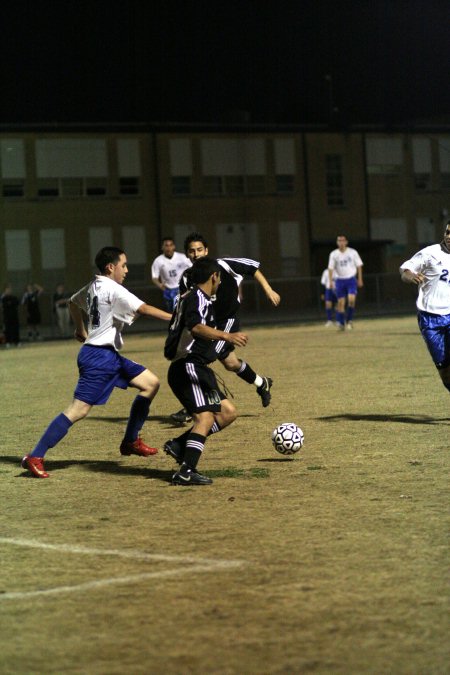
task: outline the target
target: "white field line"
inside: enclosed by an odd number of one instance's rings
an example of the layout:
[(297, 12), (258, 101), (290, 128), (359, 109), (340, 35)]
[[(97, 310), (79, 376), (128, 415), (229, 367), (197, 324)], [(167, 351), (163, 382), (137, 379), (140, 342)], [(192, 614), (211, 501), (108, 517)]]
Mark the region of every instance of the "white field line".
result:
[(183, 564), (189, 563), (188, 567), (144, 573), (120, 577), (114, 577), (87, 582), (71, 586), (63, 586), (40, 590), (24, 592), (12, 592), (0, 593), (0, 600), (25, 599), (41, 596), (48, 596), (96, 589), (116, 584), (124, 584), (135, 583), (146, 579), (170, 577), (195, 572), (210, 572), (222, 569), (230, 569), (240, 567), (245, 564), (244, 561), (234, 560), (218, 560), (198, 558), (187, 556), (170, 556), (159, 554), (150, 554), (140, 551), (133, 550), (127, 551), (89, 548), (64, 544), (48, 544), (31, 540), (0, 537), (0, 543), (23, 547), (38, 548), (72, 554), (80, 554), (97, 556), (102, 555), (114, 556), (151, 562), (159, 561)]

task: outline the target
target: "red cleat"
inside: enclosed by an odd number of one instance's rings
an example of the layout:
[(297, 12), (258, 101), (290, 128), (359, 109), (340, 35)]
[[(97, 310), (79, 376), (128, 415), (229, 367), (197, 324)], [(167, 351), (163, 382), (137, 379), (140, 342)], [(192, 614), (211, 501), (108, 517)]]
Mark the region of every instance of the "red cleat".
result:
[(145, 444), (139, 436), (134, 442), (128, 441), (122, 441), (120, 448), (121, 455), (136, 455), (146, 457), (151, 455), (155, 455), (159, 450), (156, 448), (150, 447)]
[(21, 466), (29, 471), (34, 477), (41, 478), (48, 478), (50, 474), (46, 472), (44, 468), (44, 462), (43, 458), (26, 455), (21, 462)]

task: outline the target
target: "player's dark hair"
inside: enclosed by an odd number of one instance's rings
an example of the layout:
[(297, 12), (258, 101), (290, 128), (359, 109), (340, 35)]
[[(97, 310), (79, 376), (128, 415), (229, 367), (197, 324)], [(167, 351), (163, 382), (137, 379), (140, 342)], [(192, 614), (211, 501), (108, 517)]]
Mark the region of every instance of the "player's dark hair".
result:
[(173, 237), (171, 236), (163, 236), (161, 240), (161, 244), (162, 244), (166, 241), (173, 241), (175, 244), (175, 241)]
[(193, 285), (201, 284), (207, 282), (213, 273), (220, 273), (221, 269), (219, 264), (216, 259), (205, 256), (195, 261), (190, 269), (190, 280)]
[(107, 264), (117, 264), (120, 257), (125, 252), (118, 247), (108, 246), (102, 248), (97, 254), (95, 258), (95, 263), (97, 267), (102, 274), (106, 271)]
[(185, 253), (187, 253), (189, 246), (192, 242), (196, 242), (198, 241), (202, 243), (205, 248), (209, 248), (206, 240), (203, 236), (203, 235), (198, 232), (193, 232), (187, 236), (184, 242), (184, 247)]

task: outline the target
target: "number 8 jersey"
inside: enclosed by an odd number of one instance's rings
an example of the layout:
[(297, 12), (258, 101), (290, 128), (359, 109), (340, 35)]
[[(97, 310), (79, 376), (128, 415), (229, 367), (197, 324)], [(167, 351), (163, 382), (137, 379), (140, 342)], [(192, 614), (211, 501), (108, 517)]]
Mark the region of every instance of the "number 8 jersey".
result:
[(425, 277), (425, 281), (419, 285), (419, 290), (416, 305), (419, 310), (434, 314), (443, 315), (450, 314), (450, 254), (445, 247), (440, 244), (435, 244), (424, 248), (418, 252), (410, 259), (404, 262), (400, 267), (400, 271), (409, 270), (418, 273), (422, 273)]
[(137, 309), (145, 303), (115, 281), (102, 275), (96, 275), (95, 279), (72, 296), (71, 301), (83, 310), (88, 315), (88, 323), (87, 328), (88, 336), (85, 343), (95, 346), (105, 346), (120, 350), (123, 344), (121, 333), (125, 325), (131, 325), (137, 317)]

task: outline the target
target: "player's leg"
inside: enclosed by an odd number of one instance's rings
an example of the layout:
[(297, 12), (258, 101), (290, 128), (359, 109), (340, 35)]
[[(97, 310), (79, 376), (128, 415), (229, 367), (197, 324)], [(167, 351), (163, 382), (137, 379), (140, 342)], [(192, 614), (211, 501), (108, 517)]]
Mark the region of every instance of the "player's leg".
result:
[(442, 382), (449, 392), (450, 390), (450, 319), (445, 316), (434, 315), (423, 312), (419, 312), (418, 319), (419, 327), (423, 338), (434, 363), (437, 369)]
[(31, 453), (27, 454), (22, 460), (22, 467), (28, 469), (33, 476), (41, 478), (45, 478), (50, 475), (45, 471), (43, 459), (49, 449), (56, 446), (65, 436), (74, 423), (84, 418), (89, 412), (92, 406), (75, 398), (72, 403), (61, 413), (53, 419), (41, 437)]
[(345, 284), (345, 280), (337, 279), (335, 282), (335, 287), (337, 300), (336, 313), (336, 322), (339, 330), (345, 330), (345, 306), (347, 294)]
[(157, 449), (146, 445), (139, 436), (139, 434), (149, 414), (150, 406), (151, 402), (158, 392), (160, 385), (159, 381), (156, 375), (146, 368), (135, 377), (129, 381), (129, 386), (138, 389), (139, 393), (135, 398), (132, 404), (127, 425), (120, 449), (121, 455), (129, 455), (134, 454), (145, 457), (151, 455), (156, 454)]

